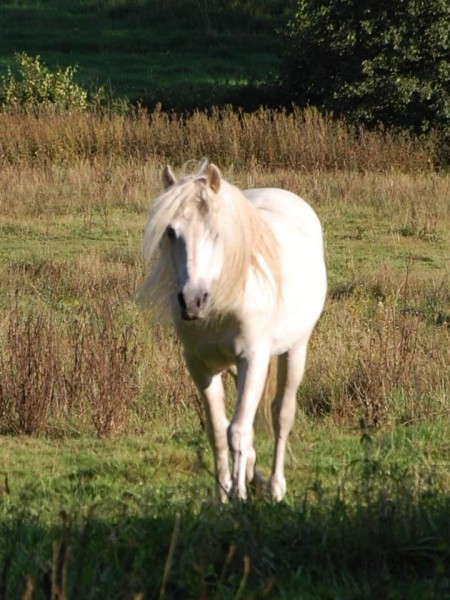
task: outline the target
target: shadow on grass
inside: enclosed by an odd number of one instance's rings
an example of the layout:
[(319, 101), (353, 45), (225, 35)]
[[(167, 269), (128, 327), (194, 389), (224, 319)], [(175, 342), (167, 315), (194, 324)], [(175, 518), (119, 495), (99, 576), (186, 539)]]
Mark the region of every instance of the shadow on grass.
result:
[(94, 516), (75, 517), (61, 513), (59, 526), (45, 529), (39, 524), (39, 517), (25, 510), (0, 523), (0, 596), (1, 600), (23, 598), (149, 598), (303, 598), (419, 598), (450, 598), (450, 497), (426, 492), (419, 498), (388, 499), (382, 495), (368, 503), (361, 500), (351, 505), (340, 498), (324, 500), (316, 493), (314, 500), (275, 505), (257, 501), (220, 506), (206, 501), (199, 509), (178, 513), (170, 506), (158, 507), (156, 516), (139, 518), (126, 513), (112, 521), (103, 521)]

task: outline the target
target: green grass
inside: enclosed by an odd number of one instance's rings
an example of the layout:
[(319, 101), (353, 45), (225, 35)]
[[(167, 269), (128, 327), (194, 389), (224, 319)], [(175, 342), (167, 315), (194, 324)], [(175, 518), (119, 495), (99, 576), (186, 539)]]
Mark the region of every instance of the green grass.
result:
[(273, 31), (284, 21), (282, 3), (276, 1), (268, 2), (264, 9), (252, 11), (251, 6), (224, 6), (218, 2), (201, 3), (186, 0), (166, 3), (134, 1), (128, 2), (87, 2), (70, 0), (63, 2), (41, 2), (0, 3), (0, 65), (11, 65), (14, 53), (25, 52), (30, 55), (40, 55), (49, 67), (79, 65), (78, 79), (83, 85), (96, 87), (102, 84), (112, 88), (115, 95), (126, 97), (132, 101), (143, 100), (151, 105), (162, 101), (165, 107), (178, 109), (224, 103), (232, 100), (236, 91), (249, 83), (255, 84), (268, 81), (278, 67), (280, 43)]
[[(287, 471), (291, 489), (287, 502), (277, 506), (256, 497), (246, 505), (218, 506), (213, 500), (214, 481), (210, 473), (211, 463), (202, 432), (195, 428), (168, 430), (163, 426), (158, 433), (102, 441), (84, 437), (58, 440), (1, 438), (1, 507), (0, 582), (4, 598), (20, 598), (28, 577), (38, 599), (46, 597), (46, 590), (61, 583), (68, 598), (92, 598), (159, 597), (162, 589), (168, 598), (266, 598), (445, 598), (449, 588), (450, 559), (448, 506), (448, 425), (435, 422), (369, 437), (322, 427), (301, 426), (293, 437)], [(267, 463), (269, 443), (261, 441), (261, 463)], [(167, 565), (171, 541), (174, 545), (174, 559)]]
[[(119, 211), (114, 213), (109, 211), (107, 217), (89, 214), (81, 217), (60, 218), (54, 221), (34, 220), (27, 222), (0, 225), (0, 230), (2, 237), (0, 244), (0, 262), (12, 263), (19, 262), (36, 261), (56, 257), (60, 260), (67, 260), (84, 253), (102, 253), (122, 250), (133, 247), (134, 252), (139, 245), (138, 237), (142, 229), (142, 220)], [(122, 227), (126, 219), (127, 227)], [(23, 243), (25, 237), (28, 243)]]

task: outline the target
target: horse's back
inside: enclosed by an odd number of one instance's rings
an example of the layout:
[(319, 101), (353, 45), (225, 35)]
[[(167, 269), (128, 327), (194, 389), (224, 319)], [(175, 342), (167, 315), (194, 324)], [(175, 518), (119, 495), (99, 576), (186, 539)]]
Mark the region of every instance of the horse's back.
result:
[(281, 220), (285, 220), (290, 226), (300, 230), (302, 235), (309, 238), (315, 238), (320, 245), (322, 245), (322, 228), (318, 217), (313, 208), (304, 200), (294, 193), (287, 190), (275, 188), (251, 188), (243, 191), (244, 196), (258, 209), (259, 209), (271, 224), (276, 216)]

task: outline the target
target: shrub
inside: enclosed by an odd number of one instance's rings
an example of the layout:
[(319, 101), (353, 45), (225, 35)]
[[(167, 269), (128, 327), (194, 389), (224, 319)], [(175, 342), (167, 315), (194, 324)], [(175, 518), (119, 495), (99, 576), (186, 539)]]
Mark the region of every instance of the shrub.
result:
[(7, 338), (0, 359), (0, 428), (5, 431), (26, 434), (38, 434), (44, 432), (52, 406), (60, 400), (63, 394), (62, 377), (62, 364), (60, 359), (59, 346), (52, 321), (42, 314), (26, 315), (16, 307), (10, 314), (7, 332)]
[(0, 78), (0, 107), (55, 107), (59, 109), (84, 109), (105, 95), (102, 87), (94, 94), (93, 98), (89, 98), (88, 92), (75, 82), (75, 76), (77, 72), (77, 66), (70, 66), (65, 69), (58, 68), (54, 73), (42, 62), (40, 56), (32, 57), (25, 53), (15, 54), (16, 70), (8, 68), (7, 75)]

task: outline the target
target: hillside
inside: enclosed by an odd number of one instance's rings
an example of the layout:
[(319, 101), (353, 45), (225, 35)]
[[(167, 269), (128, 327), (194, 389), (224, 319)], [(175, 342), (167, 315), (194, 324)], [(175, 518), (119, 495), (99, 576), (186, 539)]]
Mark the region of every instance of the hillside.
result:
[(273, 79), (278, 65), (281, 44), (276, 31), (287, 20), (286, 3), (270, 0), (258, 8), (251, 5), (256, 3), (244, 0), (225, 4), (215, 1), (172, 0), (167, 2), (96, 0), (71, 0), (63, 2), (0, 2), (0, 66), (4, 68), (14, 63), (14, 53), (21, 52), (39, 56), (51, 68), (79, 65), (78, 81), (87, 86), (107, 85), (117, 95), (152, 106), (160, 101), (166, 109), (179, 110), (232, 102), (238, 104), (260, 104), (265, 97), (258, 98), (260, 85)]

